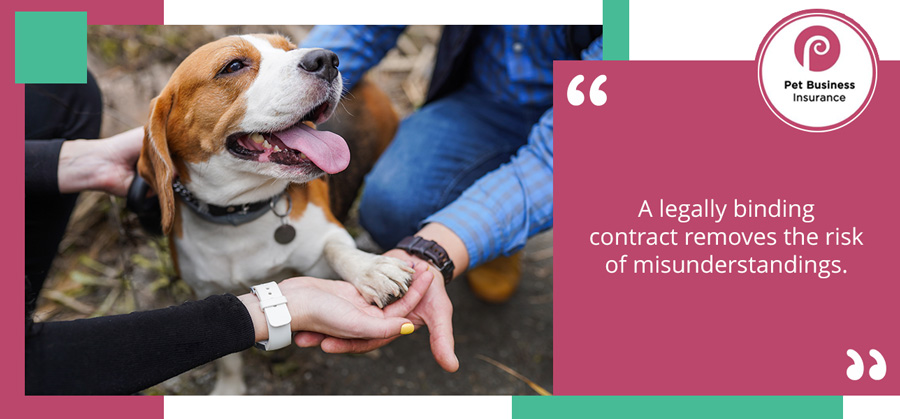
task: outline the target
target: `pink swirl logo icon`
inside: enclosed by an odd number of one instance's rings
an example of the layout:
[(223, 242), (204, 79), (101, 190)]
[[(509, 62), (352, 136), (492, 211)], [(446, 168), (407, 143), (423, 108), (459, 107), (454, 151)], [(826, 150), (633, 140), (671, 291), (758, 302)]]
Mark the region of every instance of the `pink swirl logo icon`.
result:
[(840, 53), (840, 43), (834, 32), (827, 28), (822, 26), (811, 26), (800, 33), (795, 42), (794, 49), (796, 58), (802, 67), (808, 71), (819, 72), (827, 70), (833, 66), (838, 60)]

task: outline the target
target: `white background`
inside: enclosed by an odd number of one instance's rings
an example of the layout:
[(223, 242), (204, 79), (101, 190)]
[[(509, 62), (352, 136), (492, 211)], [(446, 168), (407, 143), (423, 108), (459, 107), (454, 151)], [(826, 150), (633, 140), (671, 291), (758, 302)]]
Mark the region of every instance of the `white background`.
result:
[(420, 0), (341, 0), (331, 1), (281, 0), (164, 0), (164, 21), (166, 25), (189, 24), (276, 24), (280, 25), (303, 24), (602, 24), (602, 0), (587, 1), (581, 0), (521, 0), (517, 1), (479, 0), (432, 1)]
[(164, 418), (169, 419), (227, 419), (231, 418), (250, 419), (277, 419), (300, 418), (331, 419), (340, 418), (377, 419), (473, 419), (478, 418), (501, 419), (512, 417), (512, 400), (510, 396), (166, 396), (164, 400)]
[(843, 14), (856, 21), (871, 37), (881, 60), (900, 60), (900, 1), (888, 0), (823, 1), (791, 0), (745, 2), (701, 0), (666, 1), (662, 0), (631, 0), (630, 5), (630, 60), (754, 60), (760, 43), (771, 28), (783, 18), (795, 12), (807, 9), (830, 9)]
[[(821, 8), (835, 10), (858, 22), (871, 36), (882, 60), (900, 60), (900, 1), (868, 0), (793, 0), (740, 2), (717, 0), (630, 0), (630, 59), (635, 60), (754, 60), (761, 41), (770, 28), (787, 15), (804, 9)], [(539, 1), (531, 0), (509, 1), (477, 0), (437, 1), (411, 0), (343, 0), (323, 3), (304, 0), (165, 0), (164, 23), (169, 24), (490, 24), (603, 24), (602, 1), (569, 0)]]

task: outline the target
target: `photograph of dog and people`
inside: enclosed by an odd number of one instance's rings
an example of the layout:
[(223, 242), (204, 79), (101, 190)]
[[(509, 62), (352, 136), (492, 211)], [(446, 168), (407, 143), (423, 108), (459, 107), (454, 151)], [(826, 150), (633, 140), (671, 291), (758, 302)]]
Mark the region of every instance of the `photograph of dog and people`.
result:
[(552, 394), (553, 334), (553, 157), (552, 60), (602, 59), (601, 26), (88, 26), (88, 83), (25, 86), (26, 182), (26, 394)]

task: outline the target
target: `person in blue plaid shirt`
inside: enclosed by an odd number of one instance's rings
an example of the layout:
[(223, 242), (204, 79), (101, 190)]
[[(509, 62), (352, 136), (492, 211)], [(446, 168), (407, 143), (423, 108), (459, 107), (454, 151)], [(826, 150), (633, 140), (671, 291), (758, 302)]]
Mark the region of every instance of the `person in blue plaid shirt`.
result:
[[(360, 206), (360, 222), (379, 245), (390, 250), (403, 238), (414, 234), (433, 241), (446, 250), (455, 266), (452, 276), (494, 260), (503, 261), (493, 272), (515, 272), (511, 275), (477, 275), (474, 269), (468, 276), (474, 292), (484, 299), (497, 302), (507, 299), (518, 283), (518, 259), (504, 258), (519, 251), (530, 237), (553, 226), (553, 147), (552, 60), (602, 59), (602, 28), (570, 26), (446, 26), (442, 35), (435, 68), (425, 105), (402, 122), (395, 138), (368, 175)], [(387, 54), (405, 28), (401, 26), (317, 26), (300, 46), (324, 48), (337, 53), (340, 60), (339, 68), (348, 90)], [(453, 349), (452, 308), (443, 281), (435, 280), (418, 306), (409, 313), (394, 313), (393, 305), (385, 308), (385, 315), (408, 316), (417, 326), (426, 325), (431, 333), (432, 353), (445, 370), (455, 372), (460, 365)], [(299, 346), (320, 346), (327, 352), (367, 352), (385, 344), (390, 340), (350, 341), (303, 332), (295, 338)], [(403, 250), (393, 249), (385, 254), (407, 260), (419, 260)], [(438, 268), (432, 268), (437, 278), (442, 278)]]

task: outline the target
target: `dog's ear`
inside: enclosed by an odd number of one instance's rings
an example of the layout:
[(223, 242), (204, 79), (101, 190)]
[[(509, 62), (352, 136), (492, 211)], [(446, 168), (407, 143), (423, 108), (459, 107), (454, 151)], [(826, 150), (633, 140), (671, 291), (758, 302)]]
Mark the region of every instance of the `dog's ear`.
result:
[(146, 127), (143, 145), (138, 164), (138, 172), (153, 188), (158, 194), (161, 213), (161, 224), (163, 233), (168, 234), (171, 230), (174, 220), (174, 214), (175, 210), (172, 183), (175, 175), (173, 162), (169, 150), (166, 132), (167, 121), (174, 96), (164, 91), (151, 102), (150, 118)]

